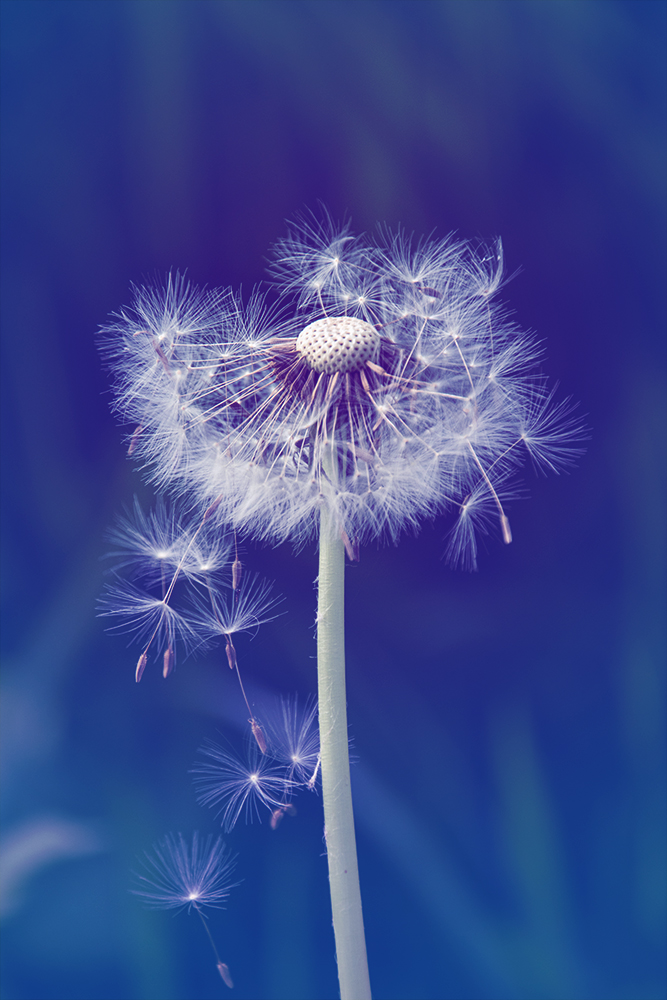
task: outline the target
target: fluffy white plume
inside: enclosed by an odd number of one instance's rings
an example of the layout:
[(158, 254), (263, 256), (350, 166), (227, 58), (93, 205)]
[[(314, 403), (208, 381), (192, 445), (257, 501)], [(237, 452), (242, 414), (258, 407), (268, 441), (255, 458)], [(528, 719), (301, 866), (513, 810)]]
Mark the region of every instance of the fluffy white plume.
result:
[(274, 272), (278, 293), (275, 305), (256, 292), (246, 305), (232, 291), (200, 292), (173, 276), (164, 290), (135, 290), (135, 302), (104, 329), (106, 343), (117, 377), (117, 409), (133, 423), (130, 448), (151, 468), (154, 482), (188, 495), (201, 510), (215, 505), (214, 521), (259, 539), (300, 542), (318, 530), (320, 508), (326, 504), (341, 532), (356, 543), (399, 533), (450, 507), (460, 518), (450, 553), (456, 562), (475, 564), (475, 514), (487, 527), (490, 508), (505, 542), (511, 537), (500, 494), (512, 473), (529, 455), (540, 469), (560, 469), (581, 451), (582, 430), (567, 404), (556, 404), (537, 367), (540, 352), (533, 340), (510, 324), (492, 300), (502, 281), (501, 244), (477, 251), (454, 239), (412, 242), (404, 233), (381, 233), (377, 243), (361, 239), (327, 220), (300, 222), (276, 247)]

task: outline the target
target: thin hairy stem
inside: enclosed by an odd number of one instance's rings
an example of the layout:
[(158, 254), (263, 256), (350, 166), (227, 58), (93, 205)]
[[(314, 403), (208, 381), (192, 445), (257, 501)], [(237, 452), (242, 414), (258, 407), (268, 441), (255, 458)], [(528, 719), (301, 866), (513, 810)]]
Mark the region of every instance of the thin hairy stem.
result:
[(344, 545), (328, 511), (323, 506), (321, 514), (319, 576), (318, 587), (318, 677), (321, 760), (326, 843), (341, 1000), (370, 1000), (371, 996), (361, 904), (350, 779), (349, 752), (345, 684), (344, 626)]

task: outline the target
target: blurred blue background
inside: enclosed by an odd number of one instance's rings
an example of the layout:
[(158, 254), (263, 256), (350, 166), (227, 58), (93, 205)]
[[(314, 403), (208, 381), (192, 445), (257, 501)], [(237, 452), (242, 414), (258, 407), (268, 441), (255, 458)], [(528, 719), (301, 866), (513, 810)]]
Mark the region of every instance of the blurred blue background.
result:
[[(323, 202), (337, 219), (349, 212), (357, 231), (402, 224), (409, 232), (503, 240), (509, 272), (520, 271), (503, 293), (519, 323), (545, 339), (548, 374), (581, 405), (592, 431), (588, 454), (568, 476), (527, 480), (530, 497), (512, 506), (513, 546), (490, 540), (474, 576), (452, 571), (442, 561), (448, 524), (444, 518), (393, 548), (365, 550), (348, 572), (349, 712), (357, 759), (353, 775), (371, 978), (377, 1000), (655, 1000), (664, 996), (664, 528), (665, 4), (658, 0), (342, 0), (3, 0), (3, 284), (2, 302), (4, 711), (3, 918), (5, 1000), (196, 1000), (226, 996), (197, 916), (147, 911), (128, 891), (137, 856), (168, 831), (216, 831), (214, 816), (196, 805), (188, 771), (203, 737), (239, 739), (247, 717), (222, 652), (185, 662), (167, 682), (153, 668), (135, 685), (136, 649), (106, 632), (94, 609), (104, 578), (105, 531), (125, 502), (149, 494), (127, 459), (95, 343), (95, 329), (128, 299), (129, 285), (179, 267), (197, 284), (251, 286), (264, 279), (268, 249), (295, 213)], [(319, 799), (304, 798), (279, 830), (240, 824), (228, 838), (244, 881), (209, 924), (236, 981), (236, 1000), (329, 1000), (337, 991)], [(238, 646), (250, 692), (258, 706), (280, 694), (314, 692), (314, 548), (295, 555), (287, 548), (246, 551), (247, 564), (276, 580), (287, 614)]]

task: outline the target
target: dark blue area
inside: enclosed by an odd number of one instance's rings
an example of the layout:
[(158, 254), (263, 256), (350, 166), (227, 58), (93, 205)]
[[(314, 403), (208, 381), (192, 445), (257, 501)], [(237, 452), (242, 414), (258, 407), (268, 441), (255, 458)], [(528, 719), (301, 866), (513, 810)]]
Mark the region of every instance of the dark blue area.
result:
[[(133, 494), (150, 495), (127, 459), (93, 334), (129, 298), (129, 285), (178, 267), (196, 284), (251, 287), (264, 279), (268, 251), (295, 213), (323, 202), (336, 219), (349, 214), (357, 231), (401, 224), (408, 232), (502, 240), (511, 281), (502, 293), (517, 323), (546, 342), (545, 371), (579, 402), (592, 430), (587, 455), (568, 476), (526, 479), (528, 497), (512, 505), (513, 546), (489, 537), (476, 575), (454, 572), (442, 562), (448, 523), (440, 520), (394, 548), (368, 549), (348, 572), (348, 681), (361, 878), (374, 996), (388, 1000), (658, 1000), (665, 996), (664, 842), (665, 4), (660, 0), (483, 0), (160, 0), (5, 0), (2, 4), (2, 357), (4, 738), (4, 997), (8, 1000), (198, 1000), (225, 994), (197, 916), (146, 911), (128, 891), (137, 857), (168, 831), (215, 831), (215, 819), (196, 805), (189, 772), (203, 737), (239, 739), (247, 717), (221, 652), (184, 662), (166, 683), (152, 670), (135, 686), (136, 649), (105, 633), (94, 607), (103, 583), (106, 528)], [(338, 996), (319, 799), (304, 799), (278, 830), (240, 824), (229, 836), (244, 881), (209, 923), (242, 998), (324, 1000)], [(248, 550), (246, 563), (275, 580), (287, 614), (238, 646), (253, 699), (314, 690), (314, 550)]]

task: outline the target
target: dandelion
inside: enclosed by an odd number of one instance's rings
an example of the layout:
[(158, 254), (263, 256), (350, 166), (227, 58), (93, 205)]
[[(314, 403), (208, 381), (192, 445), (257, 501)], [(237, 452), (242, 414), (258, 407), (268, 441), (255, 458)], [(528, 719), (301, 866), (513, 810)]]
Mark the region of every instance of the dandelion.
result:
[(230, 855), (220, 837), (208, 836), (202, 845), (195, 831), (190, 847), (181, 834), (168, 834), (154, 846), (152, 854), (147, 852), (143, 858), (144, 873), (134, 873), (139, 886), (131, 891), (140, 897), (151, 908), (195, 909), (199, 915), (214, 952), (218, 971), (226, 985), (231, 988), (233, 984), (228, 966), (222, 962), (202, 911), (202, 907), (221, 907), (228, 897), (230, 890), (239, 884), (230, 882), (230, 876), (235, 866), (235, 858)]
[(284, 808), (289, 804), (294, 786), (293, 781), (285, 774), (285, 768), (274, 764), (254, 742), (249, 744), (246, 759), (239, 758), (212, 741), (206, 740), (199, 751), (205, 759), (193, 769), (195, 786), (199, 789), (197, 797), (200, 804), (213, 807), (220, 816), (223, 828), (228, 831), (232, 829), (243, 811), (251, 822), (254, 816), (261, 820), (260, 807), (273, 814), (275, 810)]
[[(541, 347), (512, 323), (494, 299), (503, 282), (502, 244), (476, 248), (454, 239), (414, 241), (403, 232), (381, 231), (375, 242), (355, 236), (349, 227), (308, 217), (295, 224), (274, 251), (274, 299), (255, 291), (246, 304), (232, 291), (202, 293), (177, 276), (163, 290), (135, 290), (133, 306), (117, 315), (104, 330), (105, 347), (115, 373), (117, 410), (130, 423), (129, 448), (150, 470), (153, 481), (205, 512), (189, 543), (206, 524), (272, 543), (318, 537), (318, 709), (325, 828), (340, 987), (343, 1000), (370, 998), (351, 802), (345, 688), (343, 609), (345, 552), (357, 559), (360, 545), (418, 527), (424, 519), (449, 511), (456, 515), (447, 553), (452, 564), (475, 568), (479, 536), (494, 529), (507, 545), (513, 539), (505, 505), (517, 491), (512, 477), (527, 459), (539, 470), (560, 471), (581, 452), (583, 429), (569, 402), (557, 404), (540, 369)], [(281, 819), (290, 790), (271, 786), (268, 771), (235, 771), (226, 754), (208, 749), (211, 760), (203, 795), (222, 804), (224, 823), (234, 823), (244, 803), (263, 804)]]

